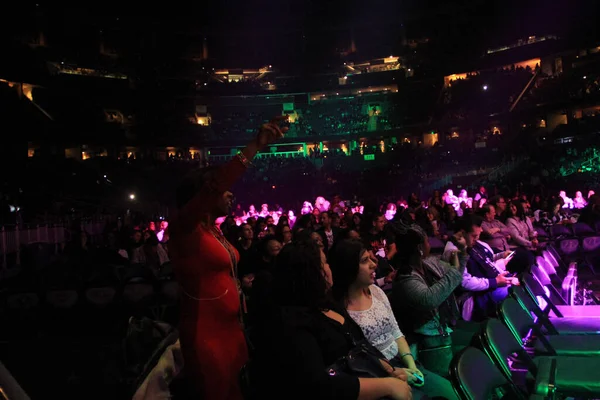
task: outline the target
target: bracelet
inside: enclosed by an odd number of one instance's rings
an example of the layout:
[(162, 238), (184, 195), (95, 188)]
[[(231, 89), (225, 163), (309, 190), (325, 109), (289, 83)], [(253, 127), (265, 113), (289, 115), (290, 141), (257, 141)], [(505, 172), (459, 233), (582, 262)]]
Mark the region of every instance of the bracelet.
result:
[(240, 162), (246, 167), (248, 167), (253, 165), (251, 161), (243, 154), (244, 153), (240, 151), (237, 153), (237, 157)]
[(406, 352), (408, 353), (404, 353), (399, 357), (403, 358), (407, 356), (410, 356), (414, 358), (413, 354), (410, 352)]

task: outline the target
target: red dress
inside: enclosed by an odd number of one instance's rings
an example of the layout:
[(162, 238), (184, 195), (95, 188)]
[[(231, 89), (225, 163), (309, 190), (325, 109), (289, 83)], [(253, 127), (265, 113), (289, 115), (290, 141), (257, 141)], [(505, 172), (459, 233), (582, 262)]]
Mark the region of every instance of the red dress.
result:
[[(184, 357), (184, 374), (194, 381), (198, 390), (206, 400), (242, 400), (242, 395), (238, 383), (240, 371), (248, 358), (246, 341), (239, 319), (240, 301), (237, 286), (232, 276), (232, 264), (228, 247), (239, 261), (239, 253), (224, 239), (220, 240), (214, 235), (219, 235), (218, 231), (200, 226), (200, 219), (211, 208), (215, 200), (209, 193), (200, 193), (184, 207), (171, 225), (170, 250), (177, 280), (182, 288), (180, 326), (180, 341)], [(238, 177), (244, 172), (245, 168), (239, 160), (235, 159), (215, 172), (213, 183), (218, 194), (228, 190)]]

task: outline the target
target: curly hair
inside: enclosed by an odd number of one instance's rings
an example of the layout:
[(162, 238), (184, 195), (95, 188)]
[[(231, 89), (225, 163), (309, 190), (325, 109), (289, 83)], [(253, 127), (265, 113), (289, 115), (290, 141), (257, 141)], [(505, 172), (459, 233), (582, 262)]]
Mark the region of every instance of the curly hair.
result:
[(277, 305), (282, 306), (302, 307), (315, 310), (326, 309), (329, 302), (329, 285), (325, 277), (321, 261), (321, 250), (314, 241), (306, 240), (291, 243), (283, 247), (275, 261), (274, 301)]

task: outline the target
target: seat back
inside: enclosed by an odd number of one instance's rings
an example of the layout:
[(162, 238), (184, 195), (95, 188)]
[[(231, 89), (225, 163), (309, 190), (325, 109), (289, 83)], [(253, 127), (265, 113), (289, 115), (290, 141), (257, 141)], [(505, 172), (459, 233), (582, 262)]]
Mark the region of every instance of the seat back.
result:
[(550, 276), (552, 275), (556, 275), (557, 273), (556, 269), (543, 257), (541, 256), (537, 256), (536, 259), (536, 264), (541, 268)]
[(564, 239), (559, 242), (559, 248), (560, 254), (568, 256), (568, 255), (572, 255), (578, 252), (579, 248), (579, 240), (577, 239)]
[(549, 246), (544, 250), (542, 251), (542, 255), (545, 260), (553, 267), (555, 268), (555, 269), (559, 267), (559, 259), (557, 259), (558, 255), (555, 250), (553, 246)]
[(532, 318), (529, 312), (524, 310), (522, 306), (513, 298), (507, 297), (501, 304), (499, 310), (499, 316), (512, 332), (515, 338), (521, 342), (524, 338), (528, 337), (530, 332), (535, 326), (535, 322)]
[(588, 224), (584, 223), (576, 223), (572, 225), (573, 234), (576, 236), (580, 236), (593, 235), (595, 234), (594, 230)]
[(525, 289), (531, 293), (533, 297), (541, 296), (546, 294), (543, 285), (535, 277), (535, 276), (530, 273), (525, 273), (521, 275), (521, 280), (524, 284)]
[(20, 293), (15, 293), (8, 296), (6, 301), (8, 310), (10, 311), (19, 312), (35, 309), (39, 304), (39, 298), (37, 294), (32, 292), (24, 292)]
[(537, 265), (533, 265), (531, 269), (532, 274), (534, 275), (543, 286), (549, 285), (553, 285), (550, 277), (546, 271), (542, 268)]
[(54, 308), (61, 309), (69, 309), (73, 307), (77, 304), (79, 296), (77, 290), (53, 290), (46, 293), (46, 302)]
[(100, 287), (88, 288), (85, 293), (86, 298), (90, 304), (93, 304), (94, 306), (102, 308), (107, 306), (112, 303), (116, 296), (117, 290), (113, 287), (108, 286), (104, 287)]
[(506, 378), (487, 355), (477, 348), (471, 347), (466, 347), (454, 356), (450, 366), (450, 378), (454, 388), (461, 399), (466, 400), (474, 400), (496, 398), (498, 392), (502, 392), (509, 391), (515, 395), (510, 398), (522, 398), (513, 383)]
[(154, 288), (152, 284), (146, 283), (129, 283), (124, 286), (123, 291), (123, 299), (128, 302), (133, 303), (137, 303), (141, 302), (146, 299), (150, 298), (154, 293)]
[(504, 375), (508, 380), (512, 379), (512, 375), (508, 361), (509, 356), (518, 353), (523, 353), (523, 348), (521, 342), (516, 340), (514, 336), (507, 326), (497, 319), (490, 319), (485, 322), (479, 337), (483, 349), (497, 367)]
[(600, 248), (600, 236), (591, 236), (583, 238), (582, 243), (582, 251), (588, 253), (594, 252), (599, 250)]
[(571, 230), (564, 225), (558, 224), (556, 225), (552, 225), (550, 228), (550, 234), (552, 238), (562, 238), (572, 236), (572, 234)]
[(543, 314), (543, 311), (539, 306), (527, 292), (527, 289), (520, 286), (510, 286), (509, 291), (510, 295), (520, 304), (523, 309), (533, 313), (538, 316)]
[(549, 234), (548, 233), (544, 228), (536, 226), (534, 229), (537, 234), (538, 238), (548, 238)]

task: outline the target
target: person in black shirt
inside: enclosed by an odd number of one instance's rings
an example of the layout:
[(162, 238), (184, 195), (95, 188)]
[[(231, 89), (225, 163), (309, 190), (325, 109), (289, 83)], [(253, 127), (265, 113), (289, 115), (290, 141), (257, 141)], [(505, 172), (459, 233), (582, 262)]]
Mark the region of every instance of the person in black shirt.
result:
[(377, 282), (378, 286), (383, 287), (392, 283), (395, 277), (396, 272), (391, 266), (389, 262), (397, 253), (394, 236), (390, 230), (386, 229), (386, 220), (383, 214), (379, 213), (373, 216), (372, 221), (372, 226), (370, 230), (362, 236), (367, 245), (367, 249), (371, 251), (378, 261), (378, 267), (376, 272)]
[(342, 374), (329, 374), (328, 368), (341, 358), (347, 356), (357, 338), (363, 339), (361, 330), (346, 313), (342, 307), (338, 307), (330, 298), (329, 292), (332, 285), (331, 272), (323, 253), (313, 241), (285, 245), (276, 261), (274, 279), (270, 288), (272, 299), (270, 306), (263, 302), (260, 313), (268, 318), (260, 318), (261, 323), (253, 328), (252, 341), (256, 350), (251, 369), (251, 378), (259, 398), (314, 399), (346, 399), (373, 398), (412, 399), (412, 392), (406, 381), (406, 374), (400, 369), (394, 370), (388, 365), (390, 376), (382, 378), (363, 378)]
[(316, 231), (321, 237), (322, 242), (324, 246), (323, 249), (324, 253), (327, 255), (329, 251), (332, 247), (339, 233), (339, 228), (334, 228), (332, 224), (333, 218), (331, 217), (335, 214), (332, 212), (322, 212), (321, 215), (321, 228)]
[(245, 223), (239, 227), (239, 239), (235, 241), (235, 246), (240, 255), (240, 259), (238, 263), (238, 274), (241, 278), (242, 284), (244, 288), (250, 288), (256, 271), (256, 265), (258, 261), (258, 251), (253, 239), (254, 235), (253, 229), (249, 224)]

